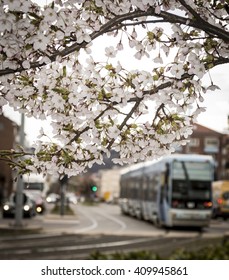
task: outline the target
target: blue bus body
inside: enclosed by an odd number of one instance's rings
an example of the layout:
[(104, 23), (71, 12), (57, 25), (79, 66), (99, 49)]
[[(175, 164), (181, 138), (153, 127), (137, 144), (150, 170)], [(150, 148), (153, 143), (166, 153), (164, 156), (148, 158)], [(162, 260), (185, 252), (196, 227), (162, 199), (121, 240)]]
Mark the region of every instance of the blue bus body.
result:
[(214, 162), (212, 157), (203, 155), (174, 154), (163, 158), (157, 161), (151, 161), (140, 163), (125, 169), (122, 173), (120, 179), (120, 205), (122, 213), (137, 217), (142, 219), (151, 221), (156, 224), (169, 227), (178, 226), (188, 226), (205, 227), (209, 226), (212, 214), (212, 190), (211, 185), (214, 178)]

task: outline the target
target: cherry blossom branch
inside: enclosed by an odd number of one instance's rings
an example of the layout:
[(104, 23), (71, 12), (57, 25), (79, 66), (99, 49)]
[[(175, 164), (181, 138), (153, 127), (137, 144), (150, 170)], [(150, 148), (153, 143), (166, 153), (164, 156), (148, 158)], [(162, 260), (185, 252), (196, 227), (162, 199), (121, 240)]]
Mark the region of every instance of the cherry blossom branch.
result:
[[(204, 21), (204, 25), (202, 19), (198, 17), (198, 20), (187, 19), (187, 18), (167, 12), (163, 11), (159, 14), (155, 13), (155, 9), (151, 7), (146, 11), (134, 11), (134, 12), (117, 16), (106, 23), (101, 27), (99, 31), (93, 32), (90, 36), (92, 41), (102, 35), (116, 28), (119, 29), (119, 25), (124, 21), (145, 16), (149, 16), (162, 17), (164, 21), (172, 23), (178, 23), (191, 26), (197, 28), (217, 37), (221, 39), (227, 43), (229, 40), (229, 33), (223, 30)], [(71, 46), (67, 47), (60, 51), (58, 51), (48, 56), (51, 62), (55, 61), (58, 56), (65, 57), (70, 54), (81, 49), (86, 47), (88, 43), (84, 41), (82, 44), (74, 43)], [(0, 70), (0, 77), (7, 74), (21, 72), (25, 70), (23, 67), (19, 67), (16, 69), (4, 69)], [(45, 65), (45, 63), (34, 62), (30, 64), (30, 69), (41, 67)], [(191, 9), (185, 2), (181, 0), (181, 4), (188, 9), (192, 10), (195, 15), (199, 15)], [(141, 24), (141, 21), (138, 23)]]
[(194, 16), (194, 20), (190, 20), (190, 22), (191, 23), (187, 24), (193, 27), (199, 28), (209, 34), (212, 35), (216, 36), (221, 39), (227, 43), (229, 42), (229, 32), (227, 32), (224, 30), (207, 22), (206, 20), (202, 19), (200, 15), (193, 9), (183, 0), (177, 0)]
[[(26, 115), (43, 119), (52, 115), (54, 139), (49, 142), (42, 141), (45, 134), (41, 130), (39, 140), (34, 145), (34, 154), (28, 154), (21, 149), (5, 153), (5, 158), (11, 165), (25, 170), (72, 175), (78, 174), (95, 163), (103, 164), (105, 154), (109, 157), (111, 148), (119, 153), (121, 164), (154, 158), (173, 152), (177, 146), (187, 144), (187, 138), (192, 132), (192, 121), (205, 109), (200, 106), (205, 92), (217, 88), (211, 80), (210, 86), (203, 86), (202, 77), (216, 65), (229, 63), (228, 52), (229, 33), (226, 23), (227, 13), (220, 1), (213, 3), (208, 1), (204, 4), (200, 1), (144, 1), (127, 0), (118, 6), (118, 1), (108, 1), (87, 1), (74, 7), (74, 1), (55, 2), (42, 8), (32, 9), (31, 2), (25, 7), (22, 2), (17, 7), (17, 1), (11, 1), (6, 4), (1, 3), (3, 9), (2, 16), (6, 18), (1, 27), (1, 55), (2, 69), (0, 75), (15, 73), (1, 78), (1, 90), (0, 101), (1, 105), (9, 104)], [(150, 60), (149, 70), (126, 70), (123, 61), (117, 61), (117, 57), (127, 45), (135, 52), (134, 57), (139, 60), (145, 58)], [(93, 41), (105, 34), (117, 36), (114, 46), (104, 45), (104, 59), (90, 53)], [(163, 23), (170, 23), (171, 29), (165, 31)], [(146, 122), (142, 121), (142, 116), (149, 117)], [(212, 16), (209, 12), (215, 12), (217, 18)], [(135, 28), (136, 25), (146, 27), (141, 29)], [(148, 102), (153, 102), (152, 108), (148, 106)], [(35, 13), (26, 14), (26, 9)], [(125, 44), (125, 33), (129, 44)], [(0, 154), (0, 160), (4, 158), (4, 153)], [(78, 52), (83, 48), (86, 52)], [(151, 23), (156, 28), (151, 28)], [(206, 14), (199, 12), (204, 10)]]

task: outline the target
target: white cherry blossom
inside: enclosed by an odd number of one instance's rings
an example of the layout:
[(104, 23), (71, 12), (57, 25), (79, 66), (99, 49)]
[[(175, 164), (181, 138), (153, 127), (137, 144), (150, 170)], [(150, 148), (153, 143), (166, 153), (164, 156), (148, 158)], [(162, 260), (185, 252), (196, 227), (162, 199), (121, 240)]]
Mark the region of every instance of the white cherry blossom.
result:
[(50, 24), (56, 21), (57, 20), (57, 16), (56, 12), (51, 8), (49, 7), (45, 9), (43, 13), (44, 19), (44, 21)]
[[(103, 157), (110, 154), (111, 148), (119, 153), (119, 157), (113, 161), (120, 164), (156, 158), (173, 152), (176, 147), (186, 144), (192, 131), (192, 123), (200, 113), (206, 109), (201, 107), (205, 91), (218, 89), (211, 79), (208, 85), (202, 85), (201, 79), (214, 66), (228, 62), (229, 51), (228, 44), (228, 16), (227, 9), (217, 1), (184, 1), (128, 0), (122, 1), (102, 0), (88, 1), (83, 0), (69, 1), (55, 0), (42, 8), (29, 0), (0, 1), (0, 57), (1, 61), (0, 78), (0, 106), (8, 104), (16, 110), (39, 119), (51, 118), (54, 136), (52, 140), (48, 139), (45, 133), (41, 131), (40, 138), (34, 145), (35, 153), (29, 156), (29, 164), (25, 164), (25, 169), (32, 171), (66, 174), (70, 176), (84, 171), (95, 163), (103, 164)], [(101, 53), (94, 50), (94, 44), (104, 35), (109, 35), (99, 46)], [(135, 69), (130, 69), (134, 57), (139, 61)], [(17, 160), (12, 153), (12, 162), (18, 167)], [(205, 24), (195, 17), (199, 13)], [(116, 60), (124, 52), (124, 60)], [(166, 21), (170, 28), (163, 28)], [(143, 121), (142, 116), (148, 120)]]
[(177, 78), (177, 79), (181, 79), (181, 77), (184, 73), (183, 65), (181, 64), (173, 64), (172, 68), (171, 69), (171, 74)]
[(37, 35), (33, 37), (33, 42), (34, 42), (33, 44), (34, 50), (38, 50), (45, 51), (47, 47), (49, 42), (49, 38), (48, 36), (43, 34), (44, 33), (38, 33)]
[(117, 50), (115, 50), (115, 48), (111, 46), (112, 47), (106, 47), (105, 49), (105, 53), (107, 57), (114, 58), (116, 56), (117, 52)]

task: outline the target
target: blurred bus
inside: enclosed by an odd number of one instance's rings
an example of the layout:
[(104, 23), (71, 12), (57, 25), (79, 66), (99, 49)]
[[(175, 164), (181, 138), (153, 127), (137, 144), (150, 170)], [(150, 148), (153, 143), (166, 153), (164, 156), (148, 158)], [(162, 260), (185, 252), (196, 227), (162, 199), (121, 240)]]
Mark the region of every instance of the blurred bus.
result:
[(216, 181), (212, 183), (213, 201), (213, 218), (216, 218), (221, 217), (225, 219), (229, 218), (229, 180), (225, 181), (221, 180), (223, 181)]
[(23, 177), (24, 189), (27, 190), (34, 190), (41, 191), (43, 194), (46, 190), (46, 177), (45, 177), (41, 174), (33, 173), (29, 173), (31, 174), (24, 174)]
[(36, 208), (37, 213), (40, 214), (44, 213), (44, 212), (46, 208), (45, 198), (48, 188), (48, 186), (46, 178), (41, 174), (33, 173), (29, 173), (31, 174), (27, 174), (23, 175), (23, 181), (24, 185), (23, 189), (26, 194), (27, 195), (35, 202)]
[(212, 192), (211, 185), (214, 178), (214, 162), (212, 156), (180, 154), (176, 155), (175, 154), (156, 161), (149, 161), (136, 164), (123, 170), (120, 179), (120, 205), (122, 213), (151, 221), (158, 225), (171, 227), (176, 226), (189, 226), (204, 227), (209, 226), (212, 213)]

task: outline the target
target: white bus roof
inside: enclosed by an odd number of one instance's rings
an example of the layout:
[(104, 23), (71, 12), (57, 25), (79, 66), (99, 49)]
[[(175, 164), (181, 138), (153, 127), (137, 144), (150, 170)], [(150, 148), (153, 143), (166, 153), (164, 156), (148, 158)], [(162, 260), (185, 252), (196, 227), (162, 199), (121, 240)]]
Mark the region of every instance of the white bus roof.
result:
[(41, 174), (35, 173), (32, 173), (28, 174), (24, 174), (23, 177), (23, 181), (28, 183), (28, 182), (32, 183), (39, 182), (45, 182), (46, 178)]
[(175, 160), (184, 161), (209, 161), (212, 163), (214, 162), (213, 157), (208, 155), (190, 154), (174, 154), (163, 157), (162, 157), (156, 160), (151, 160), (133, 164), (127, 167), (122, 169), (121, 174), (122, 175), (126, 174), (132, 171), (138, 170), (139, 169), (144, 168), (158, 162), (171, 162)]

